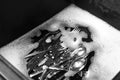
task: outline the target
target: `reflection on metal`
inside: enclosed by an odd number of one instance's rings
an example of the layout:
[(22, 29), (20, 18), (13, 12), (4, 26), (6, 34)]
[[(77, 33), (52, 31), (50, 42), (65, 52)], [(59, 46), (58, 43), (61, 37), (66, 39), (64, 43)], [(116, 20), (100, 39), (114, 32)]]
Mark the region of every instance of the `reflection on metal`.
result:
[(0, 80), (2, 79), (3, 80), (30, 80), (21, 73), (12, 65), (3, 57), (0, 55), (0, 73), (1, 77), (0, 75)]
[(0, 80), (7, 80), (1, 73), (0, 75)]

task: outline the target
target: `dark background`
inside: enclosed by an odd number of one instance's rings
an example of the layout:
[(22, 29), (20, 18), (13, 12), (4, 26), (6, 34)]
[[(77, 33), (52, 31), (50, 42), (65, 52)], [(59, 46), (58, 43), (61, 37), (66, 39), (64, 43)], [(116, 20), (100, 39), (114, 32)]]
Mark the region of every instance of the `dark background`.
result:
[(1, 6), (0, 13), (0, 46), (4, 45), (19, 37), (29, 31), (50, 18), (67, 6), (68, 6), (69, 2), (68, 2), (64, 0), (4, 0), (2, 1), (4, 2), (0, 1), (0, 8)]
[[(105, 20), (114, 26), (118, 29), (120, 30), (119, 25), (120, 27), (120, 17), (117, 16), (119, 16), (119, 9), (118, 9), (117, 10), (115, 6), (117, 5), (117, 9), (119, 4), (116, 2), (114, 5), (112, 1), (114, 0), (109, 0), (106, 2), (107, 0), (95, 0), (97, 1), (91, 0), (1, 0), (0, 3), (0, 47), (10, 42), (24, 34), (37, 26), (47, 20), (66, 7), (71, 3), (73, 3), (82, 8), (89, 11), (90, 12), (95, 15)], [(110, 6), (111, 5), (113, 6)]]

